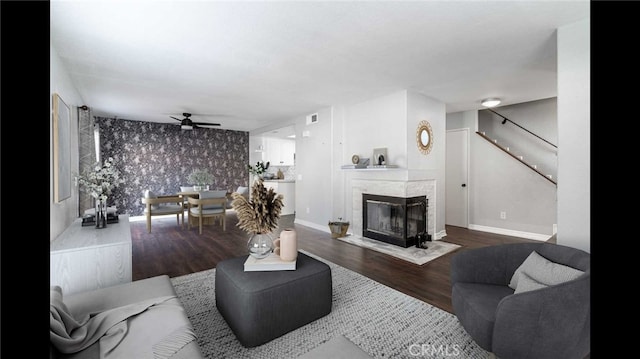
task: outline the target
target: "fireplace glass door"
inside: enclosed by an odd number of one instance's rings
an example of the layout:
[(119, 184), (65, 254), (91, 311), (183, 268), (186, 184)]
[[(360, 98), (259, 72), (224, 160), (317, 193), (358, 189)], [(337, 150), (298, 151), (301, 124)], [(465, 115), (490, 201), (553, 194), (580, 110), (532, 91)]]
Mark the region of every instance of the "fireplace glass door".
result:
[(405, 212), (404, 207), (400, 204), (386, 202), (382, 202), (373, 200), (369, 200), (367, 203), (367, 230), (369, 231), (396, 238), (403, 239), (405, 230), (404, 225)]
[(375, 195), (367, 194), (363, 194), (363, 236), (385, 242), (402, 246), (405, 248), (415, 244), (416, 236), (419, 233), (425, 231), (426, 225), (426, 216), (427, 200), (425, 196), (407, 198)]

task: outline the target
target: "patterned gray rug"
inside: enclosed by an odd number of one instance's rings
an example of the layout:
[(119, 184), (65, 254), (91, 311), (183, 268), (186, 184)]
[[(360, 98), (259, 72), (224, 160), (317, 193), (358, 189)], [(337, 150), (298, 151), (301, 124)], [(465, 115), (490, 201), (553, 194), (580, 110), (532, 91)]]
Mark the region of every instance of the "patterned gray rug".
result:
[(343, 335), (374, 358), (486, 358), (490, 356), (470, 338), (454, 315), (369, 279), (364, 276), (304, 251), (304, 253), (328, 264), (332, 270), (333, 290), (332, 312), (326, 316), (263, 345), (253, 348), (243, 348), (216, 308), (214, 287), (215, 269), (209, 270), (170, 279), (194, 327), (203, 355), (208, 358), (296, 358), (339, 335)]
[(422, 265), (445, 254), (454, 251), (462, 246), (440, 240), (428, 242), (428, 248), (424, 249), (413, 246), (407, 248), (356, 235), (343, 236), (336, 239), (356, 245), (367, 248), (396, 257), (415, 264)]

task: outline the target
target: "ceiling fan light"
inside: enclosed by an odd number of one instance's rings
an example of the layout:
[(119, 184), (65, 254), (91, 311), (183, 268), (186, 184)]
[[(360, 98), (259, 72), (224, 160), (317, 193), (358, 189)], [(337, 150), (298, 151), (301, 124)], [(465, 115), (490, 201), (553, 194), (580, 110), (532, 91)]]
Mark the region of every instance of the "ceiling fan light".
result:
[(184, 130), (193, 130), (193, 126), (189, 125), (181, 125), (181, 129)]
[(501, 100), (497, 98), (488, 98), (481, 101), (481, 104), (486, 107), (494, 107), (501, 103)]

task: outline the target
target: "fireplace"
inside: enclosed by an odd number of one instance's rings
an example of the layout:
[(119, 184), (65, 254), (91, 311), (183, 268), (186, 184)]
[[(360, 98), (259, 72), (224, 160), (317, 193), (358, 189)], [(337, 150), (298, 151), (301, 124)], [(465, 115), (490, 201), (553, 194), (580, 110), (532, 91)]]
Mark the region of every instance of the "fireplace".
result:
[(427, 224), (427, 207), (428, 201), (426, 196), (420, 196), (408, 198), (378, 195), (362, 193), (363, 236), (369, 238), (396, 245), (401, 246), (406, 248), (416, 244), (416, 235), (422, 232), (426, 232)]

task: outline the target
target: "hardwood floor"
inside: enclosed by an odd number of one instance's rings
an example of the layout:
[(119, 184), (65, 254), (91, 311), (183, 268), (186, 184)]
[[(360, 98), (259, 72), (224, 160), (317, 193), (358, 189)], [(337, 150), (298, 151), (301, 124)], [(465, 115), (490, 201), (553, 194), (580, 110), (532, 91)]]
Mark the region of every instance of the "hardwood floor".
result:
[[(526, 239), (470, 230), (463, 228), (451, 226), (446, 227), (447, 236), (441, 240), (461, 245), (460, 249), (436, 259), (421, 266), (401, 260), (391, 256), (353, 245), (331, 238), (329, 233), (293, 223), (294, 215), (281, 216), (279, 229), (276, 234), (283, 228), (296, 228), (299, 248), (366, 276), (385, 285), (447, 311), (451, 313), (450, 259), (455, 253), (469, 249), (504, 243), (532, 242)], [(245, 232), (236, 227), (237, 219), (235, 212), (231, 211), (227, 214), (226, 232), (218, 225), (203, 226), (203, 234), (199, 236), (197, 227), (181, 229), (177, 224), (175, 216), (152, 218), (152, 233), (147, 233), (145, 221), (131, 219), (133, 280), (141, 279), (163, 274), (173, 277), (184, 275), (216, 267), (219, 261), (247, 254), (246, 243), (248, 236)]]

